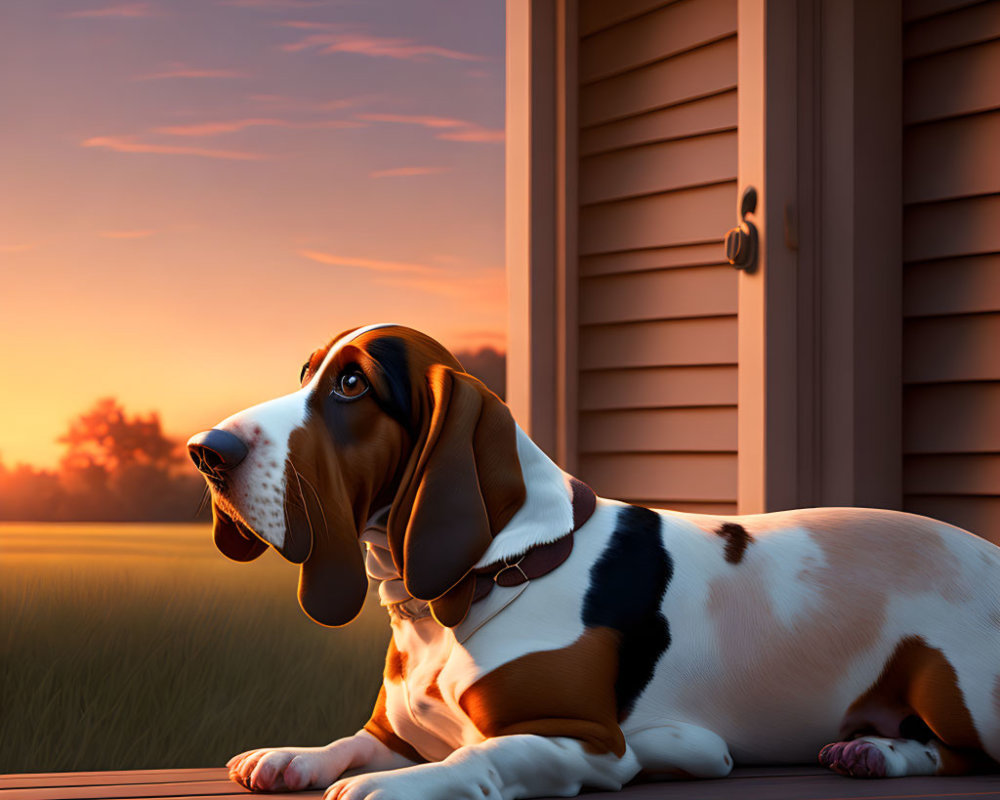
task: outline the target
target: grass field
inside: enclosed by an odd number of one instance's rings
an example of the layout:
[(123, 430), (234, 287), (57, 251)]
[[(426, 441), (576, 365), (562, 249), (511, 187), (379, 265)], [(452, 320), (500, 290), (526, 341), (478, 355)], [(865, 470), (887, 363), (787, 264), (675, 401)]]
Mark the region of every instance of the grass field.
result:
[(369, 601), (361, 617), (345, 629), (325, 629), (305, 617), (296, 600), (297, 568), (270, 552), (249, 565), (229, 562), (216, 551), (207, 525), (63, 524), (3, 523), (0, 532), (0, 773), (23, 772), (215, 766), (251, 746), (322, 743), (357, 730), (368, 717), (378, 688), (389, 630), (385, 612)]

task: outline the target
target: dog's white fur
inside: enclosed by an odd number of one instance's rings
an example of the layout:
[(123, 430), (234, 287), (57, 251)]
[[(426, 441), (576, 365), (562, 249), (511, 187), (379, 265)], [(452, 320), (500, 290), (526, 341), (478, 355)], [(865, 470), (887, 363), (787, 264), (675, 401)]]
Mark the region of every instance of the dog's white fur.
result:
[[(487, 800), (575, 794), (583, 788), (616, 790), (639, 774), (723, 777), (737, 763), (814, 763), (820, 748), (834, 741), (847, 708), (873, 684), (903, 637), (918, 637), (947, 656), (986, 754), (1000, 760), (1000, 548), (943, 523), (894, 512), (852, 509), (816, 509), (727, 519), (659, 510), (660, 534), (674, 566), (661, 609), (670, 626), (671, 641), (622, 727), (627, 745), (624, 755), (589, 752), (578, 740), (525, 734), (485, 738), (458, 704), (463, 692), (484, 675), (526, 654), (568, 647), (584, 633), (580, 610), (592, 566), (609, 545), (624, 503), (599, 498), (595, 513), (578, 532), (570, 559), (550, 574), (514, 588), (497, 587), (455, 628), (444, 627), (429, 616), (391, 617), (395, 646), (409, 656), (409, 669), (400, 680), (385, 680), (387, 716), (395, 732), (430, 763), (416, 764), (391, 750), (365, 731), (322, 747), (250, 750), (229, 761), (232, 777), (257, 791), (329, 786), (326, 798), (346, 800)], [(237, 513), (272, 544), (282, 544), (280, 523), (269, 510), (284, 490), (265, 465), (283, 462), (282, 441), (302, 420), (306, 388), (231, 417), (221, 427), (245, 437), (260, 429), (250, 453), (265, 466), (249, 469), (239, 488)], [(527, 501), (493, 542), (479, 564), (516, 556), (570, 528), (573, 515), (566, 475), (518, 429), (517, 446), (527, 490)], [(868, 737), (864, 744), (886, 757), (886, 774), (930, 774), (942, 765), (937, 746)], [(739, 522), (753, 537), (738, 564), (726, 562), (717, 530), (724, 521)], [(888, 539), (840, 536), (839, 531), (884, 526)], [(883, 563), (895, 548), (902, 548), (897, 563)], [(440, 688), (441, 700), (426, 693), (432, 681)]]

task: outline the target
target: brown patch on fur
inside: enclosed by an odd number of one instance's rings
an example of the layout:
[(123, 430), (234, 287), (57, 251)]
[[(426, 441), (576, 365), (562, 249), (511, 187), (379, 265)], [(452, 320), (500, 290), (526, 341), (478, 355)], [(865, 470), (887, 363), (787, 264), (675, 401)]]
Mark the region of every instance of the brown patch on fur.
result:
[(618, 667), (619, 633), (609, 628), (588, 628), (577, 641), (565, 648), (526, 654), (481, 677), (461, 695), (458, 703), (485, 737), (519, 734), (572, 737), (582, 741), (586, 750), (593, 753), (612, 752), (621, 757), (625, 751), (625, 739), (618, 725), (614, 688)]
[(439, 686), (438, 681), (441, 672), (440, 668), (434, 675), (430, 683), (425, 692), (427, 696), (434, 698), (442, 702), (444, 699)]
[(975, 750), (961, 750), (948, 747), (938, 742), (936, 746), (940, 757), (941, 763), (935, 774), (939, 776), (954, 776), (974, 774), (996, 773), (998, 764), (983, 752)]
[(724, 555), (725, 560), (729, 563), (734, 564), (740, 563), (752, 538), (741, 524), (725, 522), (715, 532), (726, 540)]
[[(423, 429), (407, 465), (388, 520), (388, 538), (394, 561), (400, 567), (407, 590), (418, 599), (435, 600), (456, 586), (486, 550), (492, 540), (524, 502), (526, 491), (516, 449), (516, 427), (508, 408), (478, 380), (441, 363), (431, 363), (426, 370), (424, 394), (415, 400), (417, 425)], [(449, 607), (444, 615), (454, 625), (464, 616), (463, 610)], [(462, 594), (471, 603), (471, 593)]]
[(917, 715), (944, 744), (954, 748), (982, 750), (982, 744), (964, 700), (955, 671), (941, 650), (928, 646), (921, 637), (906, 637), (899, 643), (874, 684), (848, 708), (841, 730), (841, 739), (847, 739), (857, 734), (874, 732), (889, 738), (900, 738), (899, 724), (908, 716)]
[[(516, 427), (506, 406), (478, 380), (462, 371), (461, 364), (442, 345), (422, 333), (400, 326), (375, 329), (351, 338), (356, 329), (343, 332), (311, 355), (305, 377), (313, 382), (307, 423), (292, 435), (289, 445), (292, 460), (306, 486), (300, 492), (290, 470), (287, 485), (295, 486), (285, 511), (293, 524), (288, 555), (304, 560), (300, 581), (300, 600), (309, 615), (325, 624), (344, 624), (359, 612), (367, 584), (357, 545), (357, 535), (373, 509), (392, 503), (388, 532), (393, 559), (413, 596), (434, 601), (458, 583), (523, 503), (526, 493), (516, 451)], [(351, 364), (361, 369), (373, 390), (348, 403), (328, 402), (339, 375)], [(393, 373), (391, 382), (377, 359), (384, 357), (374, 343), (385, 338), (402, 343), (406, 360), (394, 359), (405, 374)], [(462, 603), (442, 604), (441, 615), (454, 625), (464, 615)]]
[(380, 690), (373, 712), (369, 720), (362, 728), (369, 733), (393, 751), (417, 763), (422, 763), (426, 761), (414, 748), (395, 733), (388, 718), (386, 711), (386, 691), (384, 685)]
[[(881, 636), (890, 596), (934, 591), (955, 601), (967, 594), (955, 555), (945, 545), (934, 521), (893, 512), (856, 509), (821, 509), (740, 517), (740, 522), (755, 539), (760, 556), (710, 583), (706, 610), (714, 624), (720, 659), (717, 670), (691, 676), (680, 709), (705, 714), (721, 708), (730, 719), (756, 719), (780, 704), (790, 717), (814, 714), (816, 698), (826, 696)], [(773, 606), (770, 591), (772, 554), (766, 547), (768, 534), (800, 526), (822, 551), (823, 559), (806, 559), (798, 578), (815, 592), (809, 603), (798, 600), (794, 622), (787, 625)], [(720, 684), (718, 674), (727, 676)]]
[(400, 651), (396, 646), (394, 640), (390, 639), (386, 659), (384, 671), (384, 676), (386, 680), (395, 681), (400, 681), (404, 680), (408, 657), (407, 653)]
[[(309, 420), (289, 437), (289, 459), (300, 477), (288, 472), (285, 514), (290, 527), (311, 532), (312, 546), (300, 572), (299, 597), (304, 610), (313, 618), (325, 624), (345, 625), (360, 612), (368, 586), (357, 537), (382, 491), (386, 477), (395, 474), (403, 446), (403, 434), (398, 423), (386, 416), (373, 401), (363, 398), (350, 405), (355, 424), (365, 435), (355, 441), (332, 441), (320, 408), (313, 408)], [(296, 539), (309, 534), (296, 533)]]

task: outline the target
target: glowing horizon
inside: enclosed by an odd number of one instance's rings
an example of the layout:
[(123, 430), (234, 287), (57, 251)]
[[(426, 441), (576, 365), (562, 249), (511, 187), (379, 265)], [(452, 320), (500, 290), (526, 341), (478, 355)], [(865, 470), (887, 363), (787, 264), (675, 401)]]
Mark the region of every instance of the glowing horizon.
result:
[(389, 319), (423, 330), (453, 349), (506, 348), (506, 291), (503, 270), (503, 7), (487, 0), (457, 6), (439, 0), (299, 3), (273, 0), (182, 0), (139, 2), (107, 0), (10, 0), (0, 10), (0, 41), (7, 67), (0, 94), (12, 124), (1, 129), (7, 190), (0, 198), (0, 463), (53, 467), (62, 451), (55, 438), (99, 397), (114, 396), (133, 414), (157, 411), (168, 434), (182, 439), (241, 408), (293, 390), (301, 363), (311, 349), (347, 327)]

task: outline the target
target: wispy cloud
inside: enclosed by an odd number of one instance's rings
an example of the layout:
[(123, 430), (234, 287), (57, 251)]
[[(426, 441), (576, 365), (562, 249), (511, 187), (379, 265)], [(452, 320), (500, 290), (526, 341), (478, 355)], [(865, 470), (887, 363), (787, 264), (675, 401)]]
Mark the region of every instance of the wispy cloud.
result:
[(300, 20), (284, 20), (276, 23), (279, 27), (284, 27), (303, 30), (324, 30), (328, 31), (337, 30), (342, 30), (346, 27), (342, 24), (336, 23)]
[(368, 113), (356, 116), (364, 121), (409, 124), (439, 130), (435, 137), (444, 140), (479, 143), (495, 143), (504, 141), (505, 135), (503, 129), (490, 129), (470, 121), (453, 118), (424, 115), (412, 115)]
[(107, 137), (93, 137), (80, 143), (82, 147), (107, 149), (116, 152), (136, 154), (182, 155), (216, 159), (252, 161), (265, 160), (268, 156), (258, 153), (240, 151), (208, 149), (204, 148), (156, 144), (139, 141), (135, 136), (109, 136)]
[(236, 120), (196, 123), (155, 128), (154, 132), (175, 136), (198, 137), (206, 137), (241, 131), (253, 127), (274, 127), (298, 129), (338, 129), (363, 127), (365, 123), (352, 120), (324, 120), (304, 122), (296, 122), (274, 118), (249, 118)]
[(435, 261), (449, 264), (448, 268), (421, 263), (392, 261), (340, 256), (320, 251), (303, 249), (297, 251), (298, 255), (320, 263), (335, 266), (361, 269), (374, 273), (371, 280), (380, 285), (389, 286), (426, 294), (449, 297), (459, 301), (471, 303), (487, 309), (498, 302), (505, 303), (505, 272), (503, 268), (480, 268), (470, 275), (468, 262), (450, 257), (434, 256)]
[(345, 31), (329, 31), (307, 35), (296, 42), (283, 45), (282, 49), (288, 52), (298, 52), (308, 50), (314, 50), (324, 54), (347, 53), (412, 61), (426, 61), (433, 58), (467, 61), (482, 61), (486, 59), (482, 56), (431, 45), (421, 44), (411, 39), (384, 37), (357, 32)]
[(410, 124), (433, 128), (456, 128), (463, 127), (473, 124), (463, 120), (452, 118), (423, 115), (411, 115), (376, 113), (358, 114), (358, 118), (368, 121)]
[(448, 131), (437, 135), (436, 138), (444, 140), (478, 143), (497, 143), (505, 141), (505, 131), (502, 129), (490, 129), (475, 125), (470, 125), (467, 129)]
[(405, 166), (374, 171), (368, 174), (372, 178), (401, 177), (419, 176), (442, 173), (448, 171), (448, 167), (422, 166)]
[(260, 107), (265, 107), (270, 113), (291, 111), (300, 112), (328, 112), (342, 110), (373, 102), (381, 98), (376, 94), (328, 100), (323, 100), (273, 94), (250, 94), (247, 99)]
[(158, 72), (134, 76), (132, 80), (137, 81), (176, 79), (225, 79), (244, 78), (248, 77), (247, 73), (231, 69), (196, 68), (181, 64), (172, 64), (166, 69)]
[(133, 2), (98, 8), (81, 10), (65, 14), (69, 18), (93, 18), (116, 19), (139, 19), (157, 16), (157, 12), (150, 2)]
[(422, 276), (428, 277), (440, 274), (440, 269), (425, 264), (340, 256), (324, 252), (306, 249), (299, 249), (298, 255), (316, 262), (328, 265), (362, 269), (374, 272), (399, 275)]
[(144, 229), (140, 230), (122, 230), (100, 231), (98, 235), (103, 238), (119, 240), (142, 239), (153, 235), (155, 231), (151, 229)]
[(381, 275), (374, 278), (376, 283), (431, 295), (449, 297), (457, 301), (474, 305), (479, 309), (485, 310), (498, 302), (504, 302), (506, 286), (504, 269), (497, 269), (472, 277), (466, 274), (457, 275), (453, 272), (442, 272), (426, 275)]
[(222, 0), (220, 5), (233, 7), (281, 11), (296, 9), (306, 9), (329, 5), (328, 0)]

